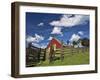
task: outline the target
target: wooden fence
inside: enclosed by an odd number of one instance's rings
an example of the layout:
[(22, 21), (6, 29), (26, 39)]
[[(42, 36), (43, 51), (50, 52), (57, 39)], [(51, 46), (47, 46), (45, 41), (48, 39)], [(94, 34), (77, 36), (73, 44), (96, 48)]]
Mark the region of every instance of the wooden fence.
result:
[(46, 51), (45, 49), (37, 48), (27, 48), (26, 51), (26, 66), (28, 67), (35, 66), (41, 61), (45, 61)]
[(88, 50), (90, 49), (88, 48), (80, 48), (68, 47), (63, 47), (59, 49), (56, 49), (54, 52), (55, 57), (54, 55), (54, 58), (52, 60), (52, 61), (56, 59), (64, 60), (65, 55), (68, 56), (75, 55), (73, 54), (83, 53), (83, 54)]
[[(26, 66), (28, 67), (35, 66), (41, 61), (45, 61), (46, 59), (46, 57), (48, 53), (47, 54), (46, 49), (36, 48), (27, 48), (26, 51)], [(50, 56), (48, 60), (51, 62), (56, 60), (57, 59), (61, 59), (59, 60), (63, 61), (65, 56), (69, 56), (79, 53), (83, 53), (87, 50), (89, 50), (89, 48), (79, 48), (67, 47), (63, 47), (59, 49), (57, 49), (55, 50), (51, 58)]]

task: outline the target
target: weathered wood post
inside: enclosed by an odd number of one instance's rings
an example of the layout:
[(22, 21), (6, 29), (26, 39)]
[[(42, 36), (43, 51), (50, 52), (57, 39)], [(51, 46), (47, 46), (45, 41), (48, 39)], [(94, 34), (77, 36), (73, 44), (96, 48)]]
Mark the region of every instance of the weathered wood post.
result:
[(38, 54), (37, 58), (38, 56), (38, 62), (40, 62), (40, 58), (41, 52), (41, 48), (39, 48)]
[(46, 59), (46, 49), (45, 47), (44, 52), (43, 61), (47, 60)]
[(49, 59), (50, 64), (53, 60), (53, 58), (54, 50), (52, 45), (50, 45), (50, 48)]
[(63, 42), (62, 40), (61, 52), (61, 61), (65, 60), (64, 59), (64, 51)]

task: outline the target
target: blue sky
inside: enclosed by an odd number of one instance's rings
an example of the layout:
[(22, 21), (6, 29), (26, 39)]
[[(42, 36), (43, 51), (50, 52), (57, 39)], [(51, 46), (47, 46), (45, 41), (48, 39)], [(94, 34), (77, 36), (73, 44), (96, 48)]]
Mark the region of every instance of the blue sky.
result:
[(61, 41), (63, 41), (66, 45), (67, 40), (71, 41), (69, 42), (76, 41), (81, 38), (85, 38), (83, 37), (89, 38), (89, 15), (77, 14), (60, 14), (44, 13), (38, 13), (26, 12), (26, 45), (28, 45), (28, 43), (33, 43), (31, 44), (37, 47), (42, 47), (42, 48), (46, 47), (48, 43), (49, 43), (52, 38), (52, 36), (53, 36), (60, 40)]

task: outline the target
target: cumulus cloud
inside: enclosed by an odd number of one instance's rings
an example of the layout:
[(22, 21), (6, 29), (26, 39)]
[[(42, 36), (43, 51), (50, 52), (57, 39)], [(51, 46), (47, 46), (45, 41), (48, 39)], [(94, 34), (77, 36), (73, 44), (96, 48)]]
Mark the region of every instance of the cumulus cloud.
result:
[(60, 27), (54, 27), (51, 33), (52, 34), (62, 34), (61, 29)]
[(45, 44), (34, 43), (33, 41), (32, 45), (39, 48), (46, 48), (48, 46)]
[(35, 37), (29, 36), (27, 36), (26, 41), (29, 42), (35, 42), (36, 41)]
[(63, 26), (64, 27), (71, 27), (77, 25), (84, 24), (89, 20), (89, 16), (83, 15), (73, 15), (69, 14), (71, 15), (62, 15), (62, 16), (59, 20), (55, 20), (49, 23), (51, 24), (49, 25), (61, 27)]
[(71, 42), (76, 41), (78, 41), (81, 37), (77, 34), (73, 34), (70, 39)]
[(41, 48), (46, 48), (48, 46), (46, 45), (41, 45)]
[(45, 39), (44, 38), (44, 37), (40, 35), (36, 34), (35, 35), (34, 37), (31, 36), (27, 36), (26, 40), (28, 43), (31, 42), (37, 42), (37, 43)]
[(50, 36), (48, 39), (48, 40), (52, 40), (53, 37)]
[(83, 31), (79, 31), (78, 34), (80, 35), (84, 35)]
[[(86, 24), (89, 20), (89, 16), (87, 15), (80, 15), (68, 14), (70, 15), (66, 14), (68, 15), (62, 15), (60, 19), (59, 20), (55, 20), (49, 23), (51, 26), (55, 26), (54, 27), (51, 33), (52, 34), (59, 34), (63, 35), (61, 31), (63, 27), (72, 27), (77, 25)], [(78, 33), (82, 35), (82, 32), (80, 32)]]
[(36, 34), (35, 33), (35, 37), (37, 41), (38, 42), (39, 42), (45, 39), (44, 38), (44, 37), (40, 35)]
[(40, 48), (40, 45), (38, 43), (34, 43), (33, 41), (32, 45), (36, 47)]
[(37, 25), (39, 26), (43, 26), (45, 24), (42, 22)]

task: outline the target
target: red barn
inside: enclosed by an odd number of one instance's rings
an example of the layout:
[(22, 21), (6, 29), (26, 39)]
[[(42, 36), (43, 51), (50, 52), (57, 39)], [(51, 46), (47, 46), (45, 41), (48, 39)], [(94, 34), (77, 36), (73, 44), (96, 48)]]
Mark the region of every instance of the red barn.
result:
[(49, 44), (48, 43), (47, 49), (50, 48), (51, 45), (55, 46), (55, 48), (61, 48), (62, 44), (58, 39), (54, 38), (52, 38), (52, 39)]
[(48, 61), (49, 57), (51, 48), (53, 47), (54, 51), (57, 49), (61, 48), (62, 47), (62, 43), (57, 39), (53, 37), (51, 41), (49, 43), (46, 50), (46, 58)]

